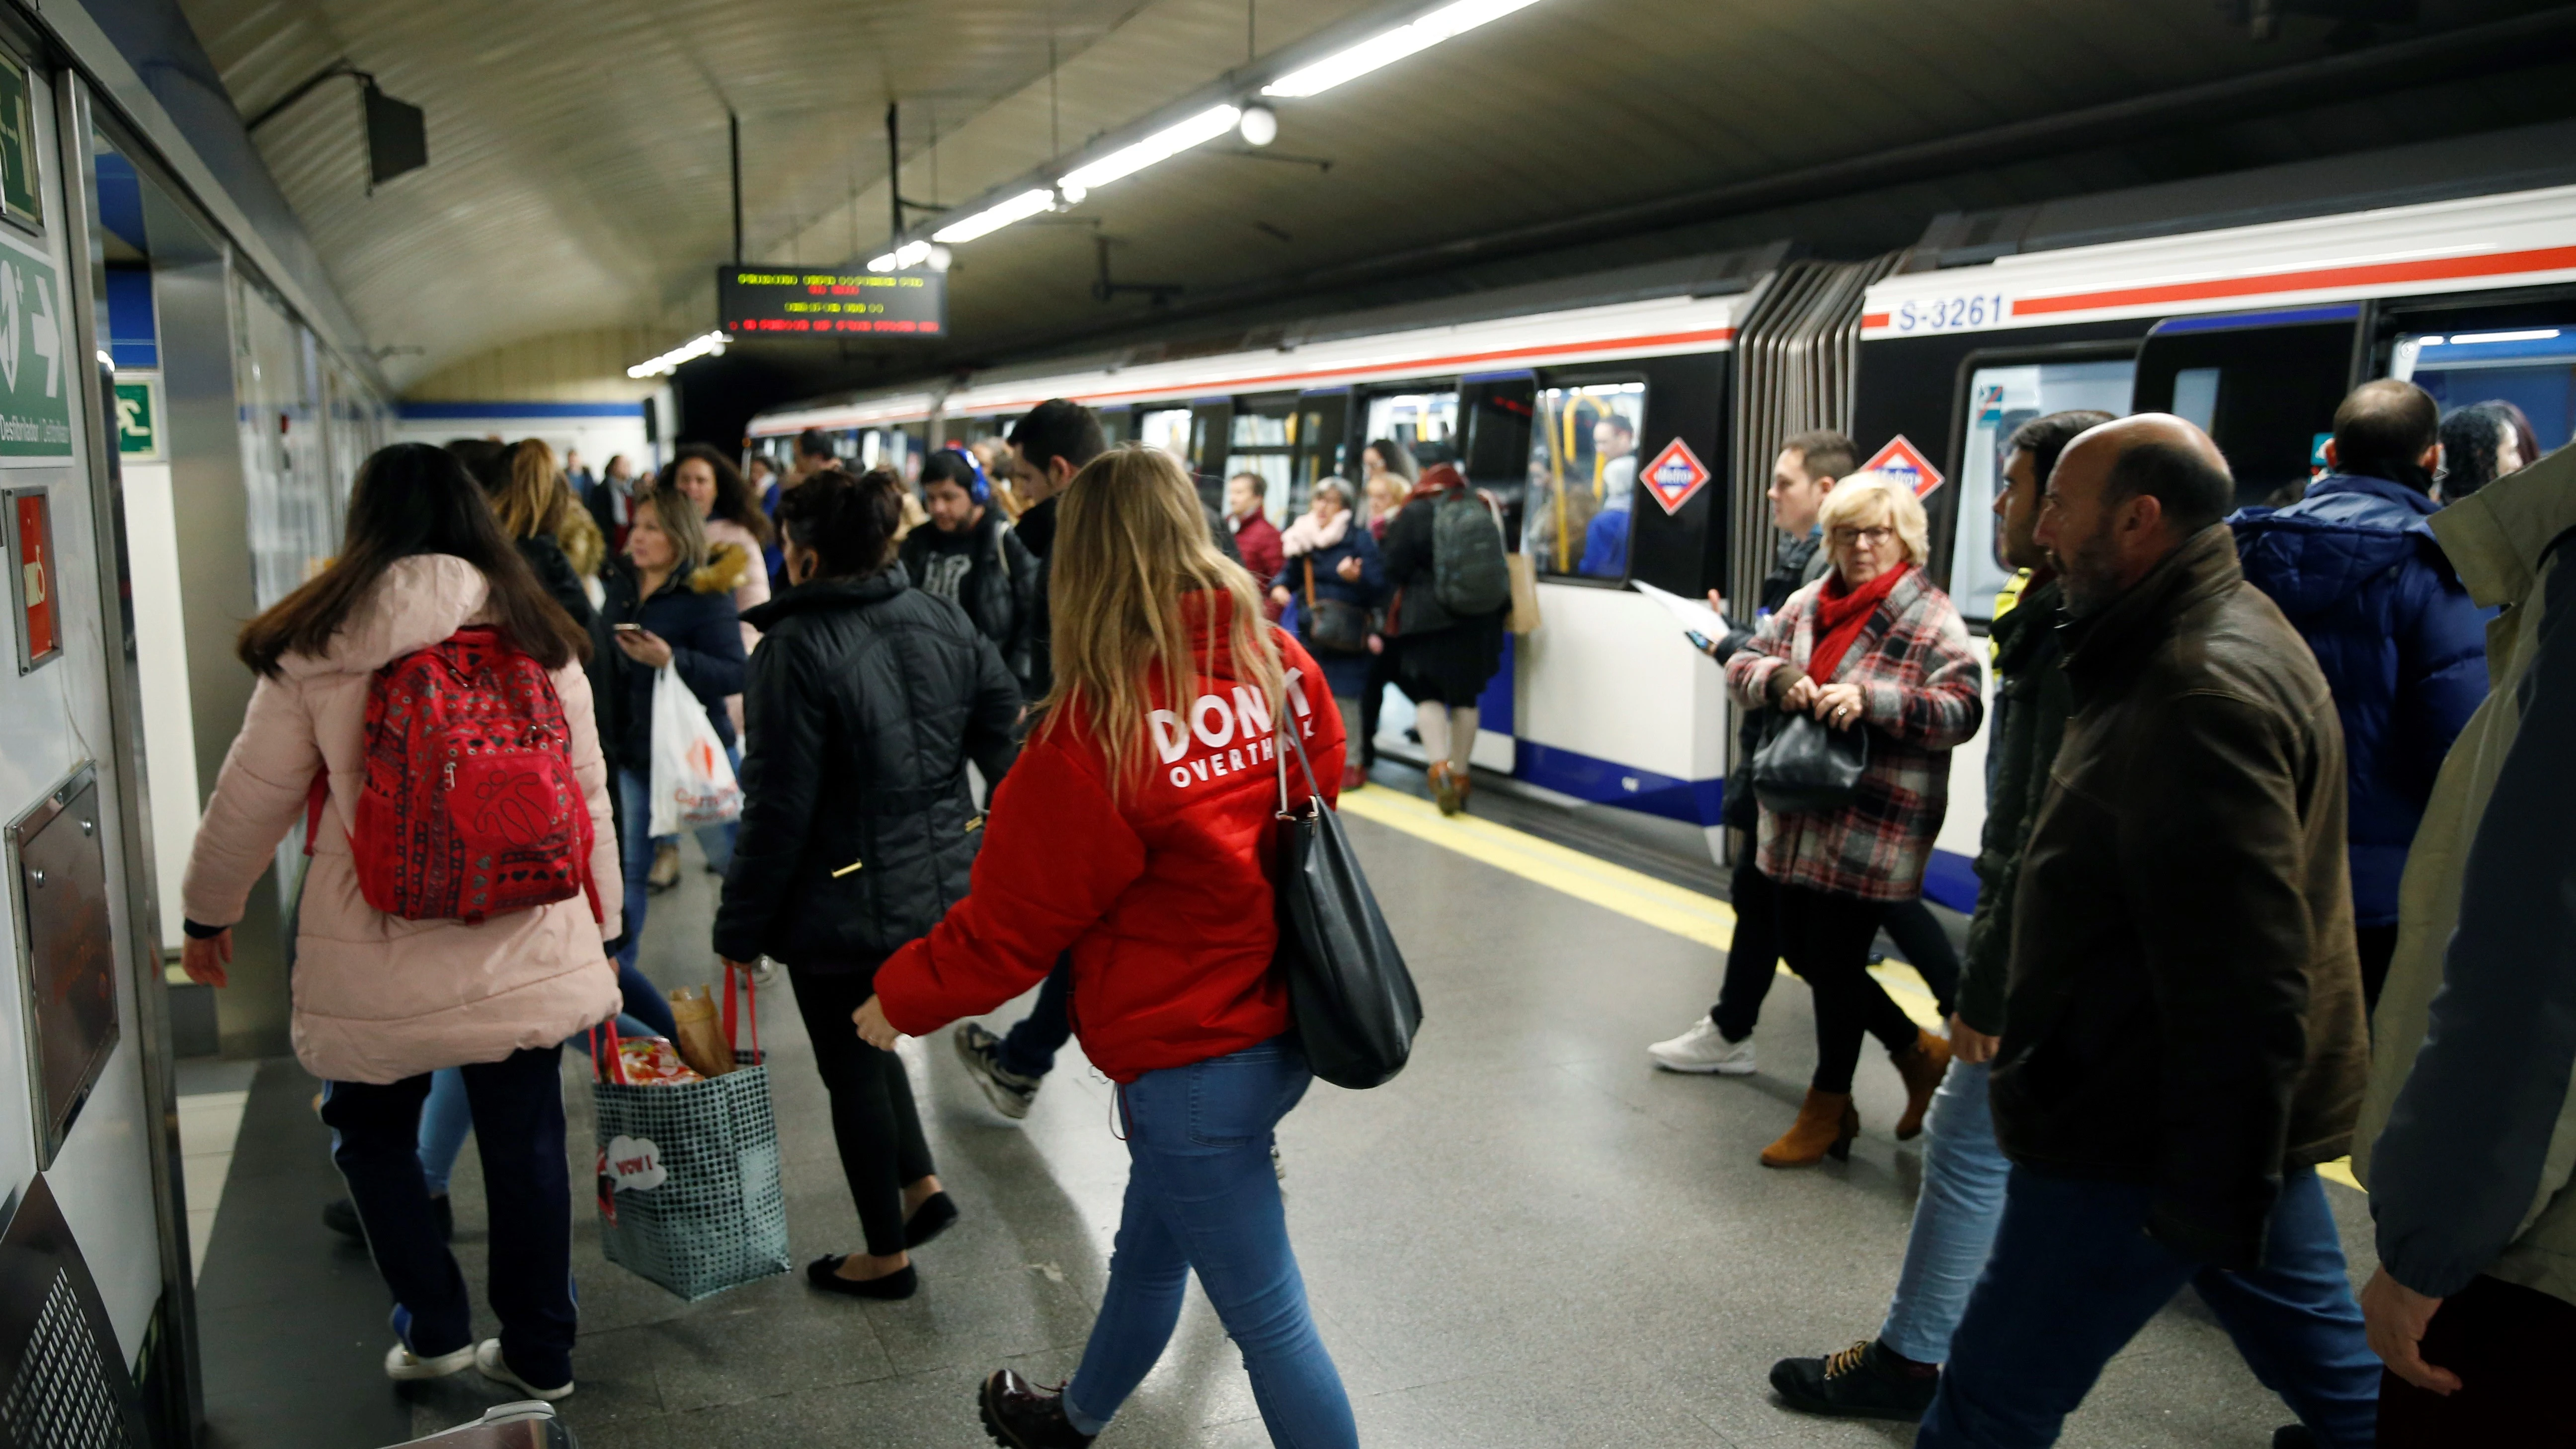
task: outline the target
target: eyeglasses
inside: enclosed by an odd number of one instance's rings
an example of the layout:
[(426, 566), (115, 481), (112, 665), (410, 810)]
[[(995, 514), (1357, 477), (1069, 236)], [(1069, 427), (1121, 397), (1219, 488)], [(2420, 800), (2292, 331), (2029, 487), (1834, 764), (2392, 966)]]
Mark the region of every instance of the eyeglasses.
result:
[(1829, 538), (1834, 545), (1845, 547), (1864, 542), (1875, 548), (1885, 545), (1892, 537), (1894, 530), (1886, 525), (1864, 528), (1839, 527), (1830, 531)]

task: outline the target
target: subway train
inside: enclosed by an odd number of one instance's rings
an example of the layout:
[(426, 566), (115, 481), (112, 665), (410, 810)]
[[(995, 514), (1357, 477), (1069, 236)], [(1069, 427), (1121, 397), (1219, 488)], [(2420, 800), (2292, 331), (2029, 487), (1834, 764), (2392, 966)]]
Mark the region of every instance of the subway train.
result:
[[(1991, 514), (2002, 442), (2023, 419), (2067, 407), (2175, 411), (2206, 427), (2230, 458), (2247, 505), (2310, 477), (2339, 397), (2372, 376), (2411, 377), (2448, 407), (2500, 397), (2522, 405), (2546, 450), (2567, 444), (2576, 414), (2576, 180), (2545, 144), (2484, 152), (2489, 180), (2463, 175), (2441, 146), (1934, 220), (1907, 251), (1858, 263), (1801, 259), (1788, 243), (1207, 338), (1183, 332), (1116, 352), (990, 367), (936, 388), (877, 391), (780, 407), (753, 420), (748, 447), (783, 455), (803, 428), (834, 434), (844, 455), (903, 468), (926, 447), (998, 434), (1041, 399), (1068, 396), (1098, 409), (1112, 439), (1164, 446), (1188, 461), (1211, 496), (1232, 473), (1262, 473), (1274, 517), (1301, 511), (1316, 478), (1358, 475), (1358, 452), (1374, 438), (1440, 448), (1508, 507), (1513, 544), (1535, 564), (1541, 616), (1487, 692), (1475, 761), (1558, 804), (1618, 806), (1702, 829), (1713, 856), (1731, 737), (1720, 676), (1639, 582), (1694, 598), (1711, 588), (1750, 599), (1774, 545), (1764, 494), (1779, 439), (1806, 427), (1843, 426), (1881, 466), (1912, 473), (1933, 520), (1931, 569), (1980, 631), (2007, 576), (1996, 556)], [(1954, 759), (1951, 809), (1925, 886), (1935, 901), (1968, 910), (1983, 794), (1982, 739)], [(1389, 752), (1405, 755), (1400, 697), (1380, 733)]]

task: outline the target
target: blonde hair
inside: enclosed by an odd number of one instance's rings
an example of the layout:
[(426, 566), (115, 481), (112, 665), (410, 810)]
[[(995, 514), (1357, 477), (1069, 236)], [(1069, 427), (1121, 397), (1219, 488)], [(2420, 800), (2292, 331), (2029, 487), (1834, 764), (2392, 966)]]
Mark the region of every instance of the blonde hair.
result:
[(560, 514), (571, 498), (561, 481), (551, 447), (541, 439), (528, 437), (510, 449), (508, 478), (491, 499), (493, 510), (504, 531), (512, 540), (556, 535), (560, 526)]
[(1103, 453), (1080, 470), (1065, 489), (1056, 539), (1049, 556), (1053, 688), (1041, 703), (1040, 733), (1073, 725), (1089, 734), (1109, 760), (1112, 799), (1120, 799), (1149, 769), (1151, 697), (1159, 671), (1162, 695), (1173, 709), (1188, 709), (1194, 672), (1214, 673), (1214, 640), (1198, 671), (1189, 656), (1192, 640), (1180, 606), (1185, 594), (1221, 593), (1231, 601), (1230, 644), (1235, 676), (1260, 690), (1274, 720), (1283, 718), (1284, 669), (1250, 574), (1219, 552), (1209, 534), (1207, 517), (1189, 474), (1165, 452), (1133, 443)]
[(1830, 544), (1831, 533), (1837, 526), (1868, 527), (1884, 521), (1905, 549), (1908, 562), (1921, 566), (1929, 556), (1928, 521), (1924, 507), (1909, 486), (1880, 472), (1858, 472), (1839, 479), (1825, 496), (1818, 513), (1818, 526)]

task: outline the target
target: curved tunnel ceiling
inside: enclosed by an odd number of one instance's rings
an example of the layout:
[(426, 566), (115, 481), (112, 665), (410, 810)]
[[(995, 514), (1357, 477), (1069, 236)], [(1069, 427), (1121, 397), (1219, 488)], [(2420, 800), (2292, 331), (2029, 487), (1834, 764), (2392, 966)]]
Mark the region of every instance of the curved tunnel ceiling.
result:
[[(254, 116), (316, 72), (344, 59), (427, 112), (431, 164), (369, 195), (354, 83), (330, 82), (262, 126), (255, 139), (397, 386), (479, 352), (554, 333), (625, 326), (682, 335), (712, 326), (712, 268), (731, 254), (727, 108), (742, 122), (748, 261), (831, 264), (881, 251), (888, 232), (884, 108), (903, 103), (906, 197), (955, 203), (1148, 115), (1280, 47), (1402, 13), (1367, 0), (728, 0), (180, 0), (242, 113)], [(2313, 59), (2331, 53), (2326, 21), (2293, 19), (2280, 39), (2258, 44), (2207, 0), (1544, 0), (1316, 99), (1281, 103), (1279, 139), (1260, 160), (1227, 138), (1095, 194), (1079, 207), (957, 249), (951, 332), (962, 343), (1132, 317), (1142, 304), (1103, 307), (1089, 295), (1102, 239), (1117, 277), (1219, 290), (1492, 230), (1552, 221), (1906, 144)], [(2549, 8), (2513, 0), (2423, 0), (2419, 22), (2380, 30), (2388, 41)], [(2265, 142), (2278, 159), (2409, 139), (2394, 117), (2385, 136), (2281, 133)], [(2485, 125), (2532, 118), (2502, 95)]]

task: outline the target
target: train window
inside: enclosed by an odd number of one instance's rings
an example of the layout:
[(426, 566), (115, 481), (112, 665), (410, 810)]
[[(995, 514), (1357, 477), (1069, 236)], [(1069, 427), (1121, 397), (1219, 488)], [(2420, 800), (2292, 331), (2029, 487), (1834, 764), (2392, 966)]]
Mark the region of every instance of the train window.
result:
[(1267, 485), (1264, 510), (1274, 524), (1284, 524), (1294, 511), (1301, 511), (1302, 500), (1291, 496), (1299, 491), (1298, 462), (1301, 417), (1296, 397), (1251, 398), (1239, 402), (1231, 418), (1223, 468), (1226, 479), (1245, 472), (1262, 477)]
[(1134, 440), (1166, 452), (1187, 466), (1190, 454), (1191, 412), (1187, 407), (1138, 412), (1135, 416)]
[(2132, 393), (2134, 410), (2182, 414), (2201, 424), (2226, 457), (2236, 480), (2238, 507), (2275, 501), (2308, 480), (2316, 437), (2330, 427), (2333, 413), (2348, 388), (2358, 337), (2359, 304), (2337, 303), (2264, 312), (2176, 317), (2157, 323), (2141, 346)]
[(1389, 440), (1414, 451), (1418, 459), (1427, 451), (1440, 458), (1454, 458), (1458, 417), (1458, 397), (1455, 391), (1379, 395), (1370, 399), (1365, 440)]
[(1626, 577), (1628, 532), (1638, 460), (1634, 452), (1644, 418), (1646, 384), (1634, 381), (1539, 389), (1530, 439), (1522, 546), (1541, 574), (1618, 580)]
[[(2016, 572), (2002, 557), (1992, 505), (2002, 490), (2006, 445), (2014, 431), (2033, 418), (2070, 409), (2095, 409), (2116, 414), (2128, 413), (2135, 363), (2126, 359), (1988, 365), (1971, 371), (1949, 594), (1968, 621), (1990, 624), (1997, 596)], [(2176, 379), (2177, 410), (2184, 393), (2183, 378)]]
[(2215, 366), (2180, 369), (2175, 376), (2172, 412), (2197, 426), (2204, 432), (2209, 432), (2214, 424), (2222, 369)]
[(2540, 452), (2567, 445), (2576, 429), (2576, 327), (2532, 327), (2505, 330), (2400, 335), (2392, 358), (2391, 375), (2414, 382), (2432, 395), (2446, 413), (2488, 401), (2518, 406), (2531, 424)]

